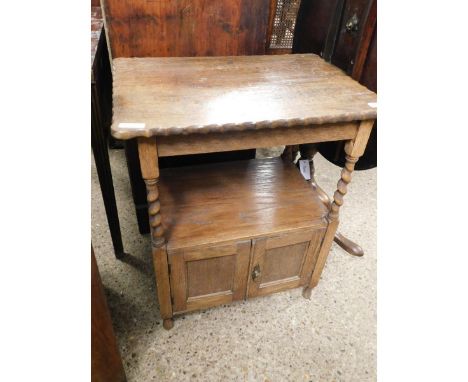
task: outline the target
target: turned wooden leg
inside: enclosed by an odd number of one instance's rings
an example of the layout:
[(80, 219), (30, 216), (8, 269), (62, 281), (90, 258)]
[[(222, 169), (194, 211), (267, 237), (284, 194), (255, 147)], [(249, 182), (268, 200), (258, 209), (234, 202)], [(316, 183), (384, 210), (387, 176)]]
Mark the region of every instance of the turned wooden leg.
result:
[(331, 208), (331, 201), (329, 197), (325, 191), (317, 184), (315, 177), (315, 168), (313, 159), (318, 151), (317, 144), (309, 144), (305, 145), (300, 145), (299, 148), (300, 155), (300, 159), (306, 159), (309, 161), (310, 175), (310, 183), (312, 187), (317, 193), (320, 199), (325, 206), (329, 209)]
[[(349, 254), (354, 256), (358, 256), (360, 257), (364, 255), (364, 251), (360, 246), (349, 239), (339, 232), (336, 232), (334, 239), (335, 243), (336, 243)], [(325, 205), (330, 209), (331, 207), (331, 201), (328, 195), (324, 190), (320, 188), (316, 182), (314, 177), (315, 171), (313, 159), (311, 159), (310, 162), (311, 179), (311, 183), (314, 188), (318, 193), (320, 198)]]
[(149, 218), (149, 222), (151, 230), (151, 239), (153, 262), (156, 278), (157, 290), (161, 316), (163, 319), (163, 327), (168, 330), (173, 327), (171, 298), (168, 265), (167, 253), (163, 227), (161, 223), (160, 203), (159, 198), (158, 182), (159, 174), (158, 159), (156, 141), (154, 138), (139, 138), (138, 143), (138, 148), (142, 175), (146, 186)]
[(150, 233), (150, 228), (148, 218), (148, 208), (146, 198), (146, 189), (144, 181), (141, 174), (141, 169), (138, 150), (138, 144), (137, 140), (134, 139), (125, 141), (125, 153), (129, 178), (135, 210), (139, 231), (141, 235)]
[(373, 121), (362, 121), (358, 129), (356, 136), (353, 140), (347, 141), (345, 145), (346, 161), (345, 166), (341, 172), (341, 178), (338, 182), (337, 189), (334, 194), (333, 198), (327, 218), (329, 223), (319, 252), (315, 267), (312, 274), (309, 284), (303, 291), (303, 297), (310, 298), (311, 291), (318, 283), (322, 272), (338, 227), (339, 219), (339, 210), (343, 203), (343, 198), (347, 191), (347, 186), (351, 180), (351, 175), (354, 170), (355, 163), (358, 161), (359, 157), (363, 154), (373, 125)]
[(290, 146), (285, 146), (285, 148), (282, 154), (281, 153), (281, 157), (283, 161), (291, 163), (292, 161), (293, 163), (296, 158), (297, 154), (299, 151), (299, 146), (297, 145), (294, 145)]
[[(315, 179), (315, 170), (314, 163), (313, 159), (318, 150), (316, 144), (312, 144), (308, 145), (301, 145), (300, 148), (301, 158), (306, 158), (309, 160), (310, 174), (310, 182), (313, 188), (318, 194), (320, 199), (326, 206), (329, 210), (331, 207), (331, 200), (328, 195), (324, 190), (320, 188)], [(357, 244), (347, 238), (339, 232), (337, 232), (334, 237), (334, 241), (343, 249), (350, 254), (354, 256), (363, 256), (364, 253), (362, 248)]]

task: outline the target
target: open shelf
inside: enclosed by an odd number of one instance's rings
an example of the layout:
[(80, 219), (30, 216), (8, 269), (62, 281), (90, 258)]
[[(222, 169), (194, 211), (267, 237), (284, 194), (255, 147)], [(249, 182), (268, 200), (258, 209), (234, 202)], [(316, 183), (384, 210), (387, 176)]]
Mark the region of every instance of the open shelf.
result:
[(248, 239), (312, 227), (320, 228), (326, 226), (325, 217), (328, 211), (308, 182), (304, 180), (297, 168), (292, 163), (286, 163), (279, 158), (230, 162), (188, 167), (161, 169), (160, 184), (160, 197), (162, 220), (165, 231), (168, 252), (184, 248)]

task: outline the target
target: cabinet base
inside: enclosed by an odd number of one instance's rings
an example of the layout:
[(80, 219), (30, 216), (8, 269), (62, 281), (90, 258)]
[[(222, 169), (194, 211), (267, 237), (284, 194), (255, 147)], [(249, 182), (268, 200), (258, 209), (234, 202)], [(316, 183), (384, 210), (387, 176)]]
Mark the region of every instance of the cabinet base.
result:
[(174, 322), (172, 318), (168, 319), (164, 319), (163, 321), (163, 325), (164, 329), (169, 330), (173, 328), (174, 324)]
[(168, 239), (165, 248), (168, 263), (155, 264), (155, 268), (161, 269), (160, 278), (170, 282), (163, 308), (164, 328), (170, 330), (173, 326), (172, 315), (209, 308), (237, 301), (275, 293), (309, 284), (328, 225), (328, 209), (322, 202), (318, 194), (302, 177), (293, 164), (287, 163), (278, 158), (258, 160), (243, 161), (167, 169), (162, 170), (159, 184), (161, 221)]
[(303, 289), (302, 296), (305, 298), (310, 300), (311, 298), (312, 288), (308, 287), (306, 287)]

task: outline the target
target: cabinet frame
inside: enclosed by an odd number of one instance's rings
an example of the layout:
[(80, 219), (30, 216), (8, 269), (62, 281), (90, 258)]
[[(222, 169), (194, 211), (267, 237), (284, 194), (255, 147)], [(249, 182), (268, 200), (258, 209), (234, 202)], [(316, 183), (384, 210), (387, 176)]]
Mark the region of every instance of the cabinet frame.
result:
[[(171, 290), (171, 282), (174, 286), (174, 273), (168, 268), (168, 247), (165, 236), (165, 229), (162, 223), (161, 210), (161, 203), (159, 199), (159, 178), (158, 151), (155, 137), (138, 137), (138, 145), (142, 175), (146, 185), (149, 217), (151, 229), (151, 237), (153, 261), (155, 270), (159, 303), (164, 329), (171, 329), (173, 325), (174, 310), (171, 298), (174, 294)], [(313, 261), (313, 269), (303, 291), (304, 298), (310, 298), (311, 290), (317, 285), (325, 265), (339, 222), (339, 211), (343, 203), (343, 198), (347, 191), (347, 187), (351, 179), (355, 164), (364, 151), (375, 119), (366, 119), (360, 121), (355, 137), (345, 142), (346, 162), (337, 185), (337, 188), (330, 203), (325, 203), (313, 187), (310, 188), (315, 192), (310, 196), (316, 200), (320, 199), (323, 204), (315, 204), (327, 207), (326, 215), (319, 219), (325, 223), (325, 232), (319, 246), (318, 254)], [(251, 237), (260, 237), (254, 233), (259, 231), (261, 227), (257, 227)], [(214, 306), (213, 301), (209, 301), (208, 306)], [(217, 303), (224, 301), (222, 297), (216, 302)], [(287, 129), (285, 125), (277, 129)], [(269, 233), (263, 231), (264, 236), (269, 235)], [(196, 308), (203, 308), (204, 304)], [(250, 191), (257, 192), (255, 188)], [(232, 301), (231, 295), (228, 301)], [(176, 311), (177, 314), (183, 311)], [(312, 227), (316, 224), (312, 222)]]
[[(316, 262), (320, 247), (327, 228), (319, 226), (283, 232), (273, 235), (265, 236), (234, 242), (174, 250), (168, 253), (172, 309), (174, 314), (180, 314), (246, 299), (271, 294), (306, 285), (309, 281)], [(231, 288), (190, 297), (190, 281), (189, 268), (191, 263), (195, 262), (235, 256)], [(296, 274), (285, 278), (262, 283), (262, 276), (257, 280), (253, 279), (254, 268), (259, 265), (262, 270), (269, 250), (284, 248), (286, 252), (291, 247), (302, 243), (306, 245)], [(282, 264), (276, 264), (277, 268)], [(207, 273), (205, 277), (211, 277)], [(283, 256), (290, 256), (288, 253)]]

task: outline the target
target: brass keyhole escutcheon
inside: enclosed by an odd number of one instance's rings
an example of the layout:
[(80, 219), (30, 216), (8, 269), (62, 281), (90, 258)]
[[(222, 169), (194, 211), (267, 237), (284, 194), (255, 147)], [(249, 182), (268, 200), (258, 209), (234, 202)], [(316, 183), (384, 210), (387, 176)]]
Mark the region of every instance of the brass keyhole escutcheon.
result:
[(355, 32), (359, 30), (359, 20), (356, 14), (356, 13), (346, 22), (345, 27), (348, 32)]
[(258, 263), (253, 269), (252, 273), (252, 277), (253, 281), (257, 281), (257, 280), (261, 275), (260, 265)]

